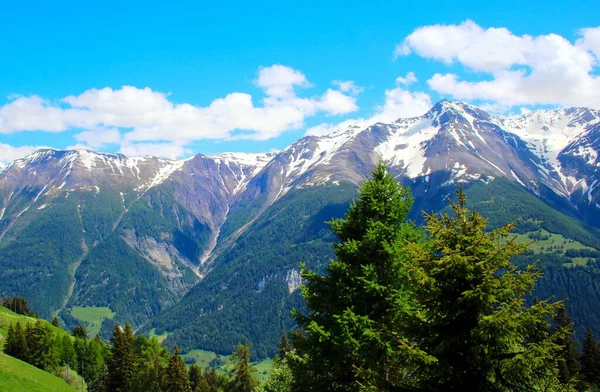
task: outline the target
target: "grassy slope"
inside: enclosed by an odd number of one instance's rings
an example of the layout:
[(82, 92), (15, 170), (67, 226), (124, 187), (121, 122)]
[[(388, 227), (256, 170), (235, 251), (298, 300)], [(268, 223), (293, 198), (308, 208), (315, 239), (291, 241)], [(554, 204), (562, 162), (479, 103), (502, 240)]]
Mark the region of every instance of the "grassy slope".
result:
[[(217, 358), (217, 354), (211, 351), (195, 349), (184, 355), (184, 358), (187, 363), (195, 363), (203, 369), (206, 369), (213, 360)], [(268, 359), (264, 359), (258, 362), (251, 362), (254, 369), (252, 372), (253, 376), (259, 381), (264, 381), (269, 375), (273, 367), (273, 360), (269, 358)], [(226, 355), (220, 356), (222, 363), (222, 365), (217, 368), (217, 370), (224, 373), (228, 373), (232, 370), (231, 355)]]
[(99, 333), (103, 322), (106, 319), (111, 319), (115, 317), (116, 313), (111, 311), (111, 309), (107, 307), (81, 307), (79, 306), (71, 308), (70, 312), (73, 317), (88, 324), (86, 327), (88, 331), (89, 336), (92, 337)]
[[(529, 244), (529, 248), (537, 255), (541, 255), (550, 252), (550, 248), (555, 247), (553, 248), (559, 247), (560, 249), (551, 251), (557, 254), (564, 256), (566, 251), (570, 249), (579, 250), (577, 249), (596, 250), (593, 247), (586, 246), (579, 242), (571, 239), (565, 238), (563, 235), (551, 233), (543, 229), (538, 230), (543, 236), (547, 236), (547, 239), (533, 241), (527, 234), (517, 234), (517, 242), (522, 243)], [(584, 257), (571, 257), (572, 263), (568, 265), (586, 265), (588, 258)]]
[(0, 392), (9, 391), (48, 392), (70, 392), (76, 391), (61, 379), (51, 374), (19, 360), (6, 355), (0, 352)]
[[(5, 337), (7, 333), (10, 324), (19, 322), (23, 324), (30, 322), (35, 322), (38, 320), (35, 318), (29, 317), (18, 314), (11, 311), (4, 307), (0, 306), (0, 335)], [(47, 321), (43, 320), (43, 322), (48, 324), (50, 326), (54, 333), (65, 334), (69, 333), (63, 330), (64, 329), (57, 328), (52, 325)]]

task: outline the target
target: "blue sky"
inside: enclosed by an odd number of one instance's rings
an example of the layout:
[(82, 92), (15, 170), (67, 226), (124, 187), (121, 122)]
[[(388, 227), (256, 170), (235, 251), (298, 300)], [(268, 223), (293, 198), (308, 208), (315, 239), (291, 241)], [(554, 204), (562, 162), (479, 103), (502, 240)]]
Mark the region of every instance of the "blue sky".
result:
[(537, 107), (588, 106), (599, 109), (600, 10), (595, 1), (565, 1), (431, 2), (365, 1), (321, 2), (178, 2), (174, 5), (156, 1), (133, 2), (23, 1), (3, 3), (0, 13), (0, 161), (8, 162), (39, 146), (88, 148), (136, 155), (147, 153), (178, 157), (197, 152), (211, 154), (226, 151), (256, 152), (282, 148), (306, 134), (323, 134), (355, 120), (370, 122), (417, 115), (441, 98), (469, 101), (497, 113), (513, 114)]

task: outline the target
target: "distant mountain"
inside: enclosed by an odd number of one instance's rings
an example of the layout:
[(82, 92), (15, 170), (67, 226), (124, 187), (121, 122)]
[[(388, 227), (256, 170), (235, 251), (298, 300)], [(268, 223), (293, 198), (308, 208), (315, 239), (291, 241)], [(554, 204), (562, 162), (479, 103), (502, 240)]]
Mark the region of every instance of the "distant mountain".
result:
[[(591, 253), (599, 248), (600, 198), (598, 152), (600, 148), (600, 112), (584, 108), (541, 110), (510, 119), (498, 118), (470, 104), (441, 101), (423, 116), (367, 126), (357, 124), (325, 136), (307, 136), (279, 152), (264, 154), (242, 154), (198, 155), (178, 161), (149, 157), (129, 158), (119, 154), (103, 154), (83, 150), (63, 151), (44, 149), (11, 163), (0, 174), (0, 295), (15, 294), (26, 296), (41, 315), (59, 314), (70, 323), (69, 309), (75, 306), (109, 306), (116, 314), (116, 321), (129, 320), (141, 328), (170, 332), (167, 342), (176, 342), (186, 348), (202, 347), (226, 353), (239, 341), (250, 341), (258, 355), (270, 355), (283, 330), (291, 326), (289, 309), (302, 304), (297, 289), (300, 283), (298, 264), (305, 262), (310, 268), (323, 269), (332, 255), (330, 242), (334, 240), (324, 221), (341, 216), (376, 163), (383, 160), (399, 181), (410, 186), (415, 198), (414, 219), (421, 220), (421, 211), (440, 210), (458, 183), (464, 183), (473, 197), (484, 206), (491, 223), (521, 217), (520, 235), (553, 233)], [(560, 252), (543, 250), (548, 263), (562, 268), (574, 261)]]

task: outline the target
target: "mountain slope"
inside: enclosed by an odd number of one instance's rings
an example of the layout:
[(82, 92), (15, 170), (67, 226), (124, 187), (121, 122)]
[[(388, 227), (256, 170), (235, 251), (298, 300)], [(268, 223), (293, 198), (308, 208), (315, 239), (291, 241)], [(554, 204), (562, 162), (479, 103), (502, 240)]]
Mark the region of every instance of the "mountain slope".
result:
[(24, 362), (4, 354), (0, 351), (0, 391), (17, 391), (40, 392), (71, 392), (77, 391), (60, 378)]
[(598, 152), (600, 145), (600, 116), (597, 111), (581, 108), (536, 111), (515, 119), (501, 119), (469, 104), (441, 101), (423, 116), (366, 126), (359, 123), (325, 136), (307, 136), (278, 152), (266, 154), (225, 153), (213, 156), (197, 155), (178, 161), (149, 157), (128, 158), (120, 154), (104, 154), (81, 150), (65, 151), (42, 149), (5, 167), (0, 174), (0, 295), (24, 295), (43, 317), (57, 312), (67, 323), (74, 323), (68, 310), (75, 306), (108, 307), (116, 313), (114, 322), (132, 321), (136, 327), (153, 325), (171, 333), (169, 340), (190, 349), (197, 345), (227, 353), (238, 340), (251, 341), (262, 356), (272, 351), (274, 340), (289, 323), (288, 310), (300, 301), (288, 282), (298, 282), (297, 265), (304, 260), (311, 268), (322, 268), (331, 256), (331, 236), (322, 222), (340, 214), (378, 161), (384, 161), (398, 180), (411, 187), (416, 202), (412, 217), (420, 221), (422, 211), (440, 210), (459, 182), (465, 184), (481, 206), (503, 206), (487, 211), (493, 221), (526, 216), (526, 227), (558, 235), (588, 247), (596, 248), (597, 231), (581, 222), (600, 227)]

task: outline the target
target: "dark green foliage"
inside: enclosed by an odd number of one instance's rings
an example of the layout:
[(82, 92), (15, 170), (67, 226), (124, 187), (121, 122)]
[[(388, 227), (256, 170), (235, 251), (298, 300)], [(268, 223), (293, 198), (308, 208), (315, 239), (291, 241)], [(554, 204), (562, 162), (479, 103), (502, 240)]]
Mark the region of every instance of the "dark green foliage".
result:
[(295, 345), (303, 356), (303, 361), (292, 365), (297, 385), (317, 391), (350, 391), (359, 389), (361, 378), (356, 372), (361, 369), (369, 369), (377, 380), (378, 388), (386, 390), (394, 385), (386, 382), (385, 374), (395, 367), (394, 363), (400, 358), (396, 351), (402, 344), (402, 331), (397, 328), (399, 321), (415, 307), (406, 291), (406, 272), (401, 266), (403, 258), (401, 250), (396, 244), (419, 240), (422, 236), (406, 218), (412, 206), (412, 199), (408, 190), (399, 185), (387, 172), (385, 165), (379, 165), (372, 174), (372, 178), (364, 183), (360, 190), (358, 199), (351, 206), (344, 218), (333, 220), (330, 224), (339, 241), (335, 246), (336, 259), (332, 260), (324, 276), (304, 269), (303, 278), (307, 281), (302, 291), (309, 310), (306, 315), (296, 311), (296, 318), (304, 333), (295, 341)]
[(29, 220), (27, 212), (22, 215), (0, 246), (0, 295), (9, 295), (16, 294), (26, 297), (31, 306), (37, 310), (42, 317), (49, 318), (63, 303), (70, 283), (69, 268), (82, 254), (83, 228), (77, 212), (77, 197), (73, 195), (68, 198), (59, 197), (33, 220)]
[(562, 304), (558, 309), (554, 318), (555, 328), (560, 330), (561, 329), (565, 331), (564, 336), (560, 336), (556, 343), (561, 347), (560, 353), (559, 372), (559, 379), (564, 384), (571, 382), (579, 374), (579, 368), (577, 348), (577, 343), (573, 337), (574, 328), (572, 319), (568, 315), (566, 307)]
[(2, 301), (0, 298), (0, 306), (3, 306), (12, 311), (18, 314), (33, 317), (37, 317), (34, 311), (30, 309), (29, 305), (27, 301), (24, 297), (14, 297), (8, 296)]
[(227, 383), (227, 379), (217, 373), (215, 368), (210, 368), (205, 374), (206, 380), (209, 386), (209, 392), (219, 392)]
[(60, 328), (60, 322), (57, 316), (55, 316), (57, 315), (53, 316), (51, 324), (56, 327), (59, 328)]
[[(290, 293), (287, 279), (299, 275), (298, 266), (302, 263), (315, 270), (323, 270), (333, 254), (330, 242), (335, 239), (324, 221), (341, 216), (356, 193), (356, 187), (348, 183), (337, 186), (317, 186), (291, 191), (271, 206), (239, 237), (234, 246), (223, 251), (214, 263), (212, 271), (179, 302), (144, 328), (145, 332), (154, 326), (157, 333), (170, 332), (166, 345), (178, 344), (185, 352), (198, 347), (226, 355), (232, 351), (239, 342), (252, 342), (252, 355), (261, 358), (273, 356), (283, 332), (295, 327), (289, 313), (292, 308), (303, 308), (303, 302), (298, 289)], [(221, 236), (225, 235), (222, 229)]]
[(192, 364), (189, 369), (190, 387), (192, 392), (210, 392), (210, 386), (207, 381), (205, 376), (202, 372), (201, 368), (196, 364)]
[(4, 350), (6, 354), (25, 361), (29, 358), (28, 353), (27, 341), (26, 337), (25, 330), (19, 322), (17, 322), (16, 325), (10, 324), (7, 335)]
[(131, 325), (127, 323), (122, 331), (120, 325), (115, 325), (111, 339), (111, 346), (110, 354), (107, 361), (108, 373), (108, 381), (107, 390), (110, 392), (125, 392), (130, 390), (134, 379), (134, 367), (135, 363), (134, 348), (134, 339), (135, 339)]
[[(77, 357), (74, 346), (73, 341), (71, 337), (67, 335), (63, 335), (62, 338), (56, 338), (60, 340), (60, 346), (59, 350), (60, 354), (59, 364), (62, 366), (68, 366), (72, 369), (77, 369)], [(86, 358), (82, 356), (82, 362)]]
[(74, 337), (83, 338), (87, 338), (87, 332), (86, 328), (82, 325), (76, 325), (72, 330), (72, 334)]
[(180, 354), (180, 350), (175, 344), (173, 351), (173, 353), (169, 361), (166, 373), (165, 382), (163, 390), (166, 392), (191, 392), (192, 390), (190, 385), (190, 381), (187, 368), (183, 359)]
[(131, 320), (136, 326), (145, 321), (149, 315), (157, 314), (162, 308), (165, 303), (173, 303), (177, 297), (167, 290), (168, 284), (167, 280), (159, 270), (126, 244), (116, 231), (104, 241), (96, 246), (83, 261), (77, 271), (76, 277), (80, 290), (72, 297), (70, 305), (85, 304), (97, 304), (110, 307), (117, 315), (117, 320)]
[(159, 341), (154, 337), (149, 339), (142, 335), (136, 337), (135, 342), (136, 371), (135, 378), (131, 390), (143, 392), (161, 392), (166, 377), (168, 377), (166, 370), (170, 357), (167, 348), (161, 345)]
[(253, 370), (250, 364), (250, 352), (247, 346), (239, 344), (232, 359), (235, 361), (234, 368), (231, 375), (231, 380), (227, 388), (228, 392), (253, 392), (257, 385), (257, 383), (252, 376), (251, 371)]
[(508, 224), (487, 233), (486, 228), (487, 220), (476, 211), (467, 209), (465, 193), (458, 191), (458, 202), (450, 204), (454, 215), (426, 215), (426, 227), (431, 243), (409, 245), (408, 276), (420, 307), (419, 317), (412, 319), (409, 337), (415, 348), (409, 365), (410, 383), (426, 390), (458, 390), (481, 391), (518, 390), (557, 390), (561, 388), (558, 378), (558, 359), (561, 349), (556, 340), (564, 339), (568, 332), (563, 328), (551, 332), (549, 320), (562, 304), (540, 301), (529, 307), (525, 305), (524, 297), (529, 294), (541, 273), (534, 265), (520, 271), (510, 263), (512, 257), (524, 251), (527, 247), (518, 244), (509, 235), (514, 225)]
[(279, 342), (277, 357), (279, 360), (283, 360), (292, 349), (292, 347), (288, 340), (287, 332), (284, 332), (281, 339), (280, 344)]
[(598, 342), (590, 329), (587, 329), (585, 333), (580, 362), (581, 360), (581, 370), (583, 379), (588, 385), (593, 386), (600, 387), (600, 346)]
[(489, 184), (475, 183), (467, 187), (465, 191), (469, 199), (469, 207), (476, 206), (479, 212), (489, 220), (489, 230), (501, 227), (507, 222), (516, 222), (516, 232), (524, 233), (530, 231), (533, 227), (542, 228), (552, 233), (561, 234), (565, 237), (578, 241), (585, 245), (600, 249), (600, 230), (584, 224), (558, 211), (521, 187), (506, 179), (501, 178), (490, 182)]
[(598, 305), (600, 302), (600, 272), (596, 269), (585, 267), (573, 267), (569, 268), (550, 266), (545, 267), (544, 276), (537, 283), (534, 292), (535, 295), (541, 298), (546, 298), (553, 297), (560, 300), (567, 300), (569, 314), (573, 320), (578, 340), (583, 341), (584, 332), (587, 327), (591, 328), (594, 334), (600, 334), (600, 315), (598, 311)]
[(55, 338), (49, 326), (38, 319), (35, 323), (29, 323), (26, 329), (27, 347), (27, 362), (41, 369), (48, 370), (55, 369), (58, 365), (60, 352), (57, 344), (55, 344)]

